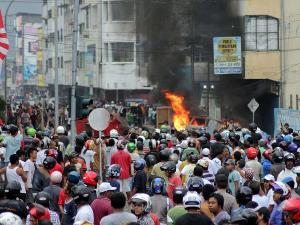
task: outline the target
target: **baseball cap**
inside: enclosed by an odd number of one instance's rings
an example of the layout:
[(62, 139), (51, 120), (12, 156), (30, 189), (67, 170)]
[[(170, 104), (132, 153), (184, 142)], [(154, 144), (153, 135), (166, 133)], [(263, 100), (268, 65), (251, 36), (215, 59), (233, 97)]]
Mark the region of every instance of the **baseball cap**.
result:
[(208, 148), (204, 148), (202, 151), (202, 155), (205, 156), (211, 155), (210, 154), (210, 150)]
[(104, 182), (100, 184), (98, 188), (98, 192), (101, 193), (108, 191), (112, 191), (116, 190), (116, 187), (113, 187), (109, 184), (111, 183), (105, 182)]
[(275, 179), (273, 175), (269, 174), (265, 175), (263, 179), (269, 181), (275, 181)]

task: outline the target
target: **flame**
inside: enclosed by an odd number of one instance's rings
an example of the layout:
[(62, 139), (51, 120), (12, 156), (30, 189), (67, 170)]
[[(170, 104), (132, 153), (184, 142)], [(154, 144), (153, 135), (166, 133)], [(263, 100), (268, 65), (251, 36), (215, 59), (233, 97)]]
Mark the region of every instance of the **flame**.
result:
[(190, 120), (189, 116), (190, 112), (185, 108), (184, 103), (184, 97), (182, 96), (176, 95), (173, 93), (169, 92), (165, 92), (165, 96), (167, 100), (168, 99), (170, 103), (174, 113), (173, 118), (173, 122), (174, 126), (178, 131), (185, 130), (186, 128), (189, 124)]
[(195, 119), (192, 123), (193, 126), (200, 126), (202, 124), (198, 123)]

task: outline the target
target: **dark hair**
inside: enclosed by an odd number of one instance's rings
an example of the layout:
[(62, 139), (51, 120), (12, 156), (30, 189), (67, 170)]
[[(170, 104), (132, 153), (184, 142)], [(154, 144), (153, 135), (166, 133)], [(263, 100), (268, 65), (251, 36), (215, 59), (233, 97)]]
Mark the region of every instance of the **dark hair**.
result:
[(270, 217), (270, 213), (269, 209), (265, 207), (262, 207), (258, 209), (257, 212), (258, 214), (263, 216), (263, 220), (266, 224), (268, 222)]
[(11, 164), (16, 164), (19, 160), (19, 156), (16, 154), (12, 154), (9, 159)]
[(30, 148), (28, 152), (29, 157), (31, 153), (32, 154), (35, 150), (36, 151), (38, 150), (35, 148)]
[(111, 140), (110, 138), (107, 144), (107, 146), (110, 146), (111, 147), (115, 145), (115, 141), (112, 137)]
[(112, 208), (117, 209), (122, 209), (124, 208), (126, 203), (126, 199), (125, 195), (121, 192), (116, 192), (112, 194), (111, 199), (111, 204)]
[(38, 225), (53, 225), (53, 223), (51, 221), (47, 220), (40, 220), (39, 222), (38, 220)]
[(208, 198), (215, 198), (219, 206), (221, 206), (222, 210), (223, 209), (224, 203), (224, 198), (221, 194), (215, 193), (214, 193)]
[(228, 186), (228, 177), (224, 174), (216, 174), (215, 181), (217, 188), (224, 189), (226, 189)]
[(21, 150), (17, 150), (16, 153), (20, 158), (22, 155), (25, 155), (25, 152)]
[(241, 159), (242, 159), (242, 157), (241, 152), (237, 151), (236, 150), (233, 154), (235, 160), (238, 161)]
[(215, 143), (210, 145), (211, 151), (210, 150), (211, 154), (211, 157), (214, 158), (218, 156), (219, 155), (223, 154), (224, 148), (225, 146), (222, 144), (219, 143)]
[(203, 186), (202, 193), (204, 200), (206, 200), (206, 202), (213, 193), (214, 193), (215, 189), (213, 185), (209, 184), (206, 184)]
[(202, 177), (203, 175), (203, 170), (201, 166), (196, 165), (193, 172), (194, 176)]
[(254, 201), (251, 201), (247, 203), (245, 207), (248, 208), (255, 209), (258, 205), (258, 203)]
[(248, 187), (252, 190), (253, 194), (254, 195), (259, 194), (260, 188), (260, 183), (257, 181), (251, 181), (248, 183)]

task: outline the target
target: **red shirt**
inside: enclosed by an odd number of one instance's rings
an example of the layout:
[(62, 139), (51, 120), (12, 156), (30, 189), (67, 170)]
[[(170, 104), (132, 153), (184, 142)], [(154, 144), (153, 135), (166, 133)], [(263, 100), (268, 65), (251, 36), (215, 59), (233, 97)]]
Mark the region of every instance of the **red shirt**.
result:
[(56, 162), (56, 163), (53, 169), (49, 170), (49, 174), (51, 175), (54, 171), (57, 171), (63, 174), (63, 170), (61, 165), (60, 164)]
[(173, 201), (173, 192), (176, 187), (181, 186), (182, 186), (182, 182), (180, 177), (179, 176), (175, 176), (169, 179), (169, 183), (167, 187), (167, 193), (169, 198)]
[(123, 150), (116, 150), (118, 151), (114, 153), (111, 158), (111, 165), (114, 164), (119, 164), (121, 168), (121, 173), (119, 179), (127, 179), (130, 177), (131, 161), (131, 157), (129, 153)]
[(112, 207), (111, 206), (111, 202), (109, 198), (102, 196), (100, 196), (94, 200), (91, 204), (91, 207), (94, 213), (94, 224), (100, 224), (100, 221), (103, 217), (108, 215), (112, 213), (113, 211)]
[(58, 205), (62, 205), (62, 206), (66, 203), (64, 202), (70, 198), (70, 196), (69, 195), (65, 193), (65, 190), (61, 190), (59, 194)]

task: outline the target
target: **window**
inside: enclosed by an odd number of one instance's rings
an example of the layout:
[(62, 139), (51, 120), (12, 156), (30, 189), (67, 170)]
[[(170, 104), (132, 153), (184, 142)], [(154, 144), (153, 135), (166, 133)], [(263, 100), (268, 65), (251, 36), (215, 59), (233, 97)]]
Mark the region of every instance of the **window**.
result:
[(48, 18), (52, 18), (52, 10), (48, 10)]
[(133, 21), (134, 19), (134, 6), (133, 1), (115, 1), (111, 2), (111, 17), (112, 21)]
[(278, 39), (279, 36), (278, 19), (272, 17), (266, 16), (246, 16), (245, 19), (245, 46), (246, 50), (268, 51), (269, 50), (278, 50), (279, 48), (279, 43)]
[(89, 45), (87, 46), (87, 50), (88, 56), (92, 59), (88, 59), (92, 62), (89, 62), (95, 64), (96, 62), (96, 46), (94, 43), (93, 45)]
[(116, 43), (111, 43), (112, 51), (112, 62), (133, 62), (134, 60), (134, 43), (126, 42), (114, 42)]
[(60, 58), (61, 62), (61, 68), (64, 68), (64, 62), (63, 57)]
[(78, 65), (79, 68), (85, 68), (85, 52), (79, 52), (79, 56)]
[(86, 9), (86, 20), (85, 18), (86, 22), (86, 28), (87, 30), (90, 26), (90, 15), (89, 17), (90, 13), (90, 9), (88, 6)]
[(57, 68), (60, 68), (61, 67), (60, 62), (60, 57), (57, 57), (57, 66), (56, 64)]
[(81, 23), (79, 26), (79, 31), (80, 35), (82, 35), (84, 30), (84, 23)]
[(97, 5), (95, 5), (92, 7), (91, 16), (92, 20), (91, 18), (92, 27), (95, 28), (97, 28), (98, 22), (98, 20), (93, 18), (98, 18), (98, 9)]
[(48, 68), (52, 68), (52, 58), (49, 58), (48, 61)]
[(104, 58), (104, 62), (109, 62), (109, 54), (108, 43), (104, 43), (104, 52), (103, 56)]
[(63, 43), (63, 29), (60, 30), (61, 37), (60, 38)]
[(103, 2), (103, 19), (104, 21), (108, 21), (108, 2)]

